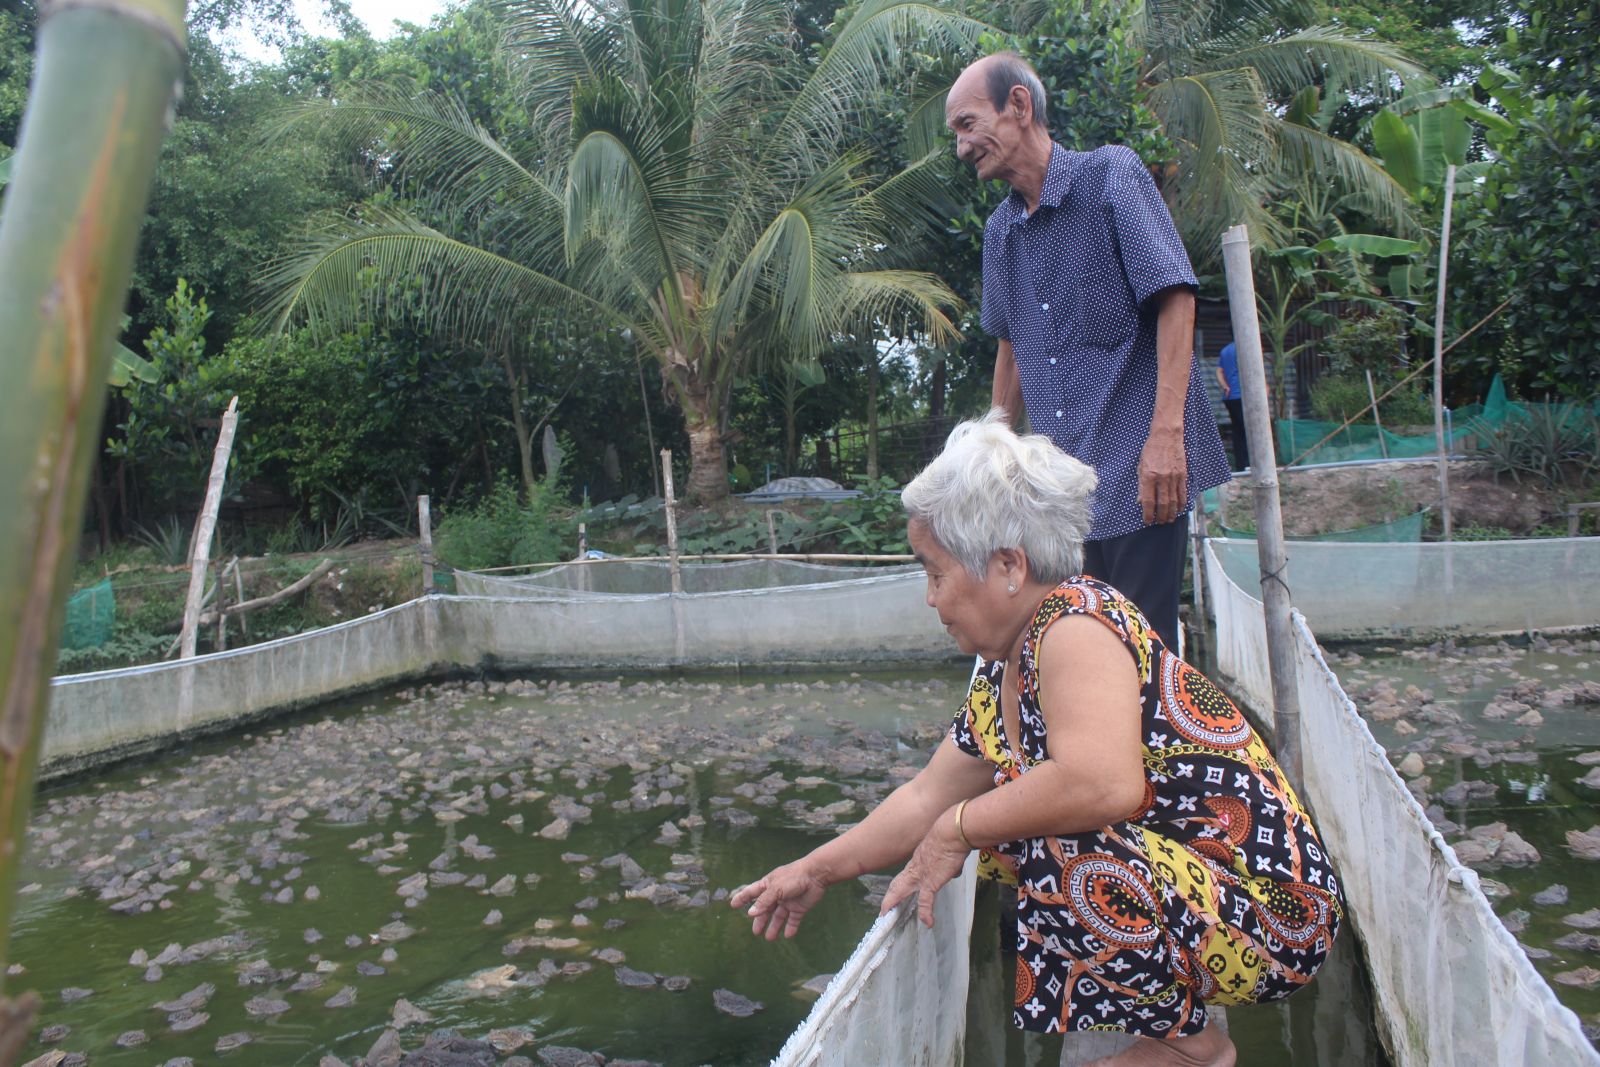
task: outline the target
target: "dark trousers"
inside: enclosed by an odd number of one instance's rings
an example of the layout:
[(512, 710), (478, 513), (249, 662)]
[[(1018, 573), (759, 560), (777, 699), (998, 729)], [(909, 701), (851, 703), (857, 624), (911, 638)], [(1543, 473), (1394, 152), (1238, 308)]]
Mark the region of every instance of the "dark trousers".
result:
[(1137, 605), (1175, 656), (1178, 650), (1178, 607), (1186, 556), (1189, 515), (1185, 513), (1172, 523), (1149, 527), (1119, 537), (1085, 542), (1083, 572), (1110, 584)]
[(1241, 471), (1249, 468), (1250, 464), (1248, 445), (1242, 403), (1242, 399), (1224, 399), (1223, 403), (1229, 415), (1231, 431), (1232, 450), (1234, 457), (1234, 470)]

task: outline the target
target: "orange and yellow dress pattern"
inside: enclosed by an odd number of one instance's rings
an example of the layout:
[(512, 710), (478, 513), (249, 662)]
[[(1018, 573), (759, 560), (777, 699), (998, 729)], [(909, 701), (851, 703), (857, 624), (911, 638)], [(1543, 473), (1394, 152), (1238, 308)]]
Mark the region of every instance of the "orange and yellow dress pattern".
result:
[(1145, 803), (1129, 819), (1093, 832), (1008, 842), (985, 854), (985, 871), (1017, 885), (1015, 1022), (1021, 1028), (1040, 1031), (1107, 1029), (1161, 1038), (1195, 1034), (1207, 1024), (1207, 1003), (1244, 1004), (1282, 999), (1310, 981), (1325, 958), (1344, 916), (1337, 878), (1306, 812), (1260, 736), (1214, 682), (1170, 652), (1135, 606), (1107, 584), (1083, 575), (1061, 584), (1042, 603), (1023, 641), (1018, 685), (1020, 738), (1007, 745), (998, 702), (1005, 662), (983, 662), (951, 730), (961, 749), (992, 764), (999, 788), (1049, 757), (1047, 729), (1039, 710), (1037, 649), (1047, 629), (1065, 614), (1092, 616), (1115, 632), (1131, 651), (1141, 682), (1142, 747), (1146, 779)]

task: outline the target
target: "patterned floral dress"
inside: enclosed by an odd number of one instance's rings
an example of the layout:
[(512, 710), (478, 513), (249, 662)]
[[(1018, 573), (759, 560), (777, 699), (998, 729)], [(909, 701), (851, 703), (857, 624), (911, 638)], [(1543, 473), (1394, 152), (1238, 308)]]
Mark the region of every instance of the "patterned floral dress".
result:
[(1265, 744), (1236, 707), (1208, 678), (1169, 652), (1137, 608), (1107, 584), (1081, 575), (1062, 584), (1043, 601), (1024, 638), (1018, 682), (1020, 738), (1007, 746), (999, 703), (1004, 661), (983, 662), (953, 726), (953, 740), (963, 751), (992, 763), (997, 787), (1015, 779), (1048, 757), (1046, 726), (1039, 709), (1038, 647), (1047, 629), (1065, 614), (1090, 616), (1110, 628), (1129, 648), (1140, 676), (1145, 799), (1130, 818), (1097, 831), (1009, 842), (985, 853), (985, 871), (1017, 886), (1017, 967), (1014, 1020), (1023, 1029), (1051, 1032), (1100, 1028), (1161, 1038), (1195, 1034), (1207, 1024), (1207, 1002), (1229, 1005), (1280, 1000), (1312, 980), (1334, 940), (1343, 914), (1337, 879), (1308, 816)]

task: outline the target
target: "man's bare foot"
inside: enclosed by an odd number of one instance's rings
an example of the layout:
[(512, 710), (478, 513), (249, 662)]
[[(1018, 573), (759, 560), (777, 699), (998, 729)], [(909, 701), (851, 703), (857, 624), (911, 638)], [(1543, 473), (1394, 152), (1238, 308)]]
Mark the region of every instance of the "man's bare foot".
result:
[(1092, 1061), (1087, 1067), (1235, 1067), (1236, 1053), (1234, 1045), (1224, 1032), (1212, 1021), (1199, 1034), (1167, 1040), (1141, 1037), (1130, 1047), (1112, 1056)]

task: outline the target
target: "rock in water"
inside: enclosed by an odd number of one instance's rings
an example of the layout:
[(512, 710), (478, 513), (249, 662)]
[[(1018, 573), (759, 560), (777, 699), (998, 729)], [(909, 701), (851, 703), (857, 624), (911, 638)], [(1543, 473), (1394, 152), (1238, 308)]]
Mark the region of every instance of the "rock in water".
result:
[(1556, 906), (1566, 904), (1569, 898), (1569, 890), (1565, 885), (1554, 884), (1535, 894), (1532, 899), (1535, 904), (1542, 906)]
[(271, 997), (260, 996), (251, 998), (245, 1002), (244, 1008), (247, 1013), (254, 1017), (273, 1017), (289, 1010), (290, 1006), (286, 1001)]
[(800, 985), (801, 989), (815, 996), (820, 996), (831, 982), (835, 975), (831, 973), (816, 976)]
[(763, 1009), (764, 1005), (759, 1002), (753, 1001), (729, 990), (719, 988), (713, 991), (713, 1002), (717, 1010), (737, 1018), (748, 1017)]
[(1596, 825), (1585, 831), (1570, 830), (1565, 833), (1568, 849), (1580, 858), (1592, 860), (1600, 860), (1600, 825)]
[(355, 1004), (357, 1000), (357, 992), (354, 987), (346, 985), (337, 993), (324, 1002), (324, 1006), (330, 1008), (343, 1008)]
[(128, 1030), (119, 1035), (115, 1043), (118, 1048), (132, 1048), (144, 1045), (149, 1040), (146, 1032), (142, 1030)]
[(561, 1046), (546, 1046), (538, 1051), (539, 1060), (548, 1067), (599, 1067), (600, 1061), (587, 1051), (571, 1047)]
[(169, 1016), (169, 1024), (171, 1029), (176, 1032), (186, 1032), (197, 1028), (209, 1021), (209, 1013), (197, 1011), (180, 1011)]
[(500, 1055), (510, 1055), (529, 1043), (534, 1039), (530, 1031), (518, 1028), (492, 1029), (488, 1034), (486, 1040)]
[(384, 1031), (367, 1053), (365, 1060), (367, 1067), (397, 1067), (403, 1056), (403, 1050), (400, 1044), (399, 1035), (396, 1030), (390, 1029)]
[(654, 975), (624, 966), (617, 966), (615, 970), (615, 977), (618, 984), (630, 988), (652, 988), (658, 983)]
[(1554, 976), (1554, 981), (1566, 985), (1586, 989), (1592, 989), (1600, 984), (1600, 970), (1587, 966), (1570, 971), (1558, 973)]
[(1508, 831), (1504, 836), (1500, 847), (1494, 855), (1495, 862), (1508, 866), (1527, 866), (1538, 864), (1541, 860), (1540, 852), (1514, 831)]
[(250, 1043), (252, 1036), (247, 1032), (235, 1032), (218, 1038), (214, 1047), (218, 1053), (228, 1052)]
[(397, 1029), (403, 1029), (409, 1026), (430, 1022), (434, 1018), (431, 1013), (423, 1009), (418, 1008), (405, 999), (400, 997), (394, 1004), (392, 1010), (392, 1024)]

